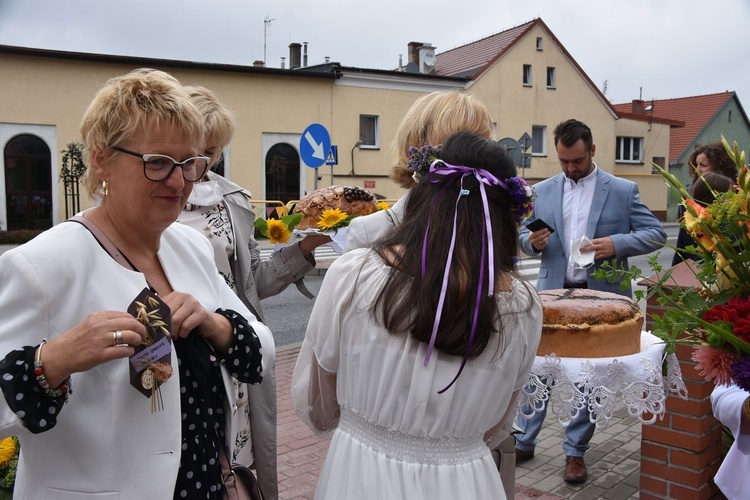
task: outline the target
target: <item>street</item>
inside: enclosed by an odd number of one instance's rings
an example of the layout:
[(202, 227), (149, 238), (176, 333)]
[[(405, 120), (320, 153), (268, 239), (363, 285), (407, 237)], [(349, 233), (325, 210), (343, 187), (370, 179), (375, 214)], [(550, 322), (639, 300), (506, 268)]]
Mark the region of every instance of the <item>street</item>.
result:
[[(282, 294), (263, 300), (262, 304), (267, 323), (274, 335), (277, 346), (284, 346), (302, 341), (309, 316), (315, 301), (304, 297), (294, 286), (290, 286)], [(673, 255), (673, 251), (667, 247), (651, 254), (634, 257), (629, 259), (630, 265), (638, 267), (648, 275), (649, 266), (648, 259), (651, 255), (659, 253), (658, 261), (665, 268), (670, 268)], [(539, 258), (529, 258), (522, 260), (519, 264), (519, 270), (523, 276), (535, 285), (538, 272)], [(318, 298), (318, 293), (324, 276), (310, 275), (305, 278), (305, 286)], [(664, 224), (668, 239), (668, 244), (674, 244), (679, 227), (677, 224)], [(325, 258), (331, 258), (330, 252), (325, 254)], [(644, 304), (640, 305), (645, 308)]]

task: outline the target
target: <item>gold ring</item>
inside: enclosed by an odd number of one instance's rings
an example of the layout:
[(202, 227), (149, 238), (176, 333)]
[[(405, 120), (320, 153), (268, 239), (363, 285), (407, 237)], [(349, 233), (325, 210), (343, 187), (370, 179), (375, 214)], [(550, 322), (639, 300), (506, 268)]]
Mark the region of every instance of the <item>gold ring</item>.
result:
[(115, 347), (116, 346), (122, 344), (123, 336), (123, 335), (122, 331), (118, 330), (117, 330), (113, 332), (113, 338)]

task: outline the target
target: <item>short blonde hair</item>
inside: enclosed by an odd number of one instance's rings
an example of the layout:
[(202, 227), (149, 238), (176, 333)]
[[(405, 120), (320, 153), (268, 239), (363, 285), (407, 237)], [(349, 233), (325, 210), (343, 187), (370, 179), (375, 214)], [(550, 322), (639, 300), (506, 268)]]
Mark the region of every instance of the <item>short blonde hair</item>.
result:
[(207, 143), (216, 144), (222, 150), (228, 146), (232, 138), (235, 131), (235, 122), (232, 114), (220, 101), (213, 91), (203, 86), (186, 86), (185, 88), (202, 114), (206, 125), (206, 129)]
[(202, 114), (177, 79), (163, 71), (140, 68), (127, 74), (111, 78), (97, 93), (85, 112), (80, 127), (83, 144), (82, 158), (87, 169), (84, 179), (84, 187), (91, 198), (99, 198), (101, 184), (92, 167), (92, 159), (94, 152), (103, 152), (105, 160), (110, 158), (114, 153), (109, 150), (109, 146), (115, 146), (144, 130), (152, 130), (164, 125), (178, 127), (201, 151), (206, 140), (206, 130)]
[(414, 172), (406, 166), (410, 147), (420, 147), (426, 144), (436, 146), (441, 144), (454, 133), (466, 130), (488, 139), (492, 139), (492, 122), (489, 111), (481, 101), (470, 93), (458, 90), (434, 92), (419, 98), (407, 112), (397, 131), (394, 146), (396, 153), (396, 163), (391, 172), (391, 179), (407, 190), (416, 184), (412, 177)]

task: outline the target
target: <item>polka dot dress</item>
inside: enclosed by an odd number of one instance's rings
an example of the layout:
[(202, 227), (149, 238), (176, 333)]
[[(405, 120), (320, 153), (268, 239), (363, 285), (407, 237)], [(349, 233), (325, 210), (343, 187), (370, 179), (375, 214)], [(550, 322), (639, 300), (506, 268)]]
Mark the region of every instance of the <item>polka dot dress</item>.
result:
[[(220, 443), (225, 443), (225, 395), (220, 367), (222, 363), (234, 378), (246, 383), (258, 383), (263, 379), (260, 374), (262, 357), (260, 340), (245, 319), (234, 311), (222, 309), (215, 311), (231, 320), (234, 330), (234, 339), (226, 354), (212, 351), (206, 342), (196, 334), (174, 342), (180, 376), (181, 418), (182, 433), (181, 458), (174, 495), (174, 499), (223, 499), (223, 490), (218, 454)], [(24, 422), (32, 433), (41, 433), (53, 427), (65, 401), (64, 396), (54, 398), (47, 395), (38, 384), (33, 373), (35, 347), (28, 346), (9, 353), (0, 363), (0, 386), (10, 407)]]

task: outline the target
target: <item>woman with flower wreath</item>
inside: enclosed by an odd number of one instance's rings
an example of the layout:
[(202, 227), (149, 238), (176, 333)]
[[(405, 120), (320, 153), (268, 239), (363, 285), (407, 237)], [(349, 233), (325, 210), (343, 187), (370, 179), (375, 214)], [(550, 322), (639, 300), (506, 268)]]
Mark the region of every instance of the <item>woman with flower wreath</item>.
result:
[[(300, 284), (305, 275), (315, 267), (314, 248), (331, 240), (327, 235), (311, 235), (275, 253), (270, 259), (260, 260), (260, 245), (254, 238), (254, 226), (255, 214), (250, 202), (250, 192), (211, 170), (222, 157), (224, 149), (229, 146), (235, 129), (233, 114), (224, 106), (213, 91), (201, 86), (185, 87), (204, 117), (207, 129), (206, 147), (203, 152), (210, 159), (209, 168), (201, 181), (195, 184), (178, 221), (202, 232), (210, 241), (214, 249), (214, 259), (220, 273), (246, 306), (261, 320), (265, 320), (261, 306), (261, 299), (279, 294), (292, 283)], [(265, 500), (275, 500), (278, 495), (276, 438), (277, 418), (275, 370), (271, 366), (262, 384), (254, 385), (236, 383), (238, 394), (239, 424), (235, 438), (234, 463), (255, 467)], [(287, 231), (285, 224), (279, 224), (281, 231)]]
[(404, 499), (507, 498), (490, 450), (507, 436), (516, 412), (516, 398), (527, 379), (541, 335), (541, 304), (535, 290), (517, 274), (518, 222), (531, 211), (531, 190), (516, 175), (516, 169), (504, 148), (496, 142), (465, 131), (449, 137), (439, 151), (429, 146), (412, 152), (412, 161), (424, 163), (407, 200), (402, 222), (372, 248), (352, 250), (335, 261), (327, 273), (316, 301), (293, 375), (292, 398), (296, 412), (318, 436), (333, 436), (316, 490), (315, 498)]

